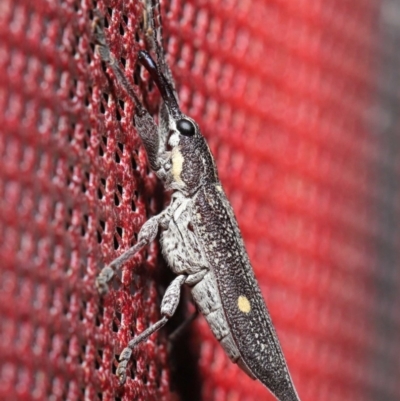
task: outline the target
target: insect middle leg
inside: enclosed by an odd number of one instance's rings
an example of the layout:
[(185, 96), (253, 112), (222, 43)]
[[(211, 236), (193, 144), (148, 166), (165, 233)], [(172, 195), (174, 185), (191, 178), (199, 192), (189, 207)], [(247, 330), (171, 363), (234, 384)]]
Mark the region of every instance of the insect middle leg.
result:
[(137, 243), (117, 258), (113, 260), (110, 264), (103, 268), (96, 280), (96, 286), (101, 294), (105, 294), (108, 290), (108, 284), (112, 279), (117, 271), (139, 251), (146, 245), (153, 241), (157, 236), (159, 228), (167, 229), (174, 213), (181, 205), (182, 201), (179, 197), (175, 195), (172, 198), (171, 204), (163, 211), (159, 214), (151, 218), (145, 222), (139, 232)]
[(161, 306), (161, 312), (162, 318), (144, 331), (128, 343), (127, 347), (121, 352), (119, 359), (119, 364), (116, 372), (121, 385), (126, 381), (126, 371), (127, 365), (132, 354), (132, 349), (166, 324), (169, 319), (173, 316), (179, 303), (180, 298), (181, 288), (186, 279), (186, 275), (180, 275), (174, 279), (167, 289), (164, 295)]
[(164, 212), (151, 218), (145, 222), (140, 231), (138, 237), (138, 242), (133, 246), (117, 258), (115, 259), (108, 265), (102, 269), (96, 280), (96, 285), (100, 294), (105, 294), (108, 290), (108, 284), (112, 279), (117, 271), (139, 251), (146, 245), (155, 239), (162, 219), (166, 217), (166, 213)]

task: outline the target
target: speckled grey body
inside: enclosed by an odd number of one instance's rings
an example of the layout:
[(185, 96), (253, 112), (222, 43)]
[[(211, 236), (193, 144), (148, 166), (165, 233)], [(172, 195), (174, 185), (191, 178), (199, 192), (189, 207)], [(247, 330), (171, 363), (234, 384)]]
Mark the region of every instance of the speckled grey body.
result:
[(209, 324), (212, 331), (215, 336), (221, 343), (223, 347), (233, 362), (237, 362), (240, 356), (239, 350), (237, 348), (233, 339), (223, 308), (215, 275), (211, 268), (197, 235), (190, 227), (194, 228), (192, 223), (195, 219), (193, 215), (195, 199), (181, 197), (173, 200), (179, 204), (173, 214), (168, 226), (161, 234), (161, 242), (163, 254), (171, 269), (175, 274), (187, 276), (186, 280), (186, 284), (190, 286), (193, 299), (199, 310), (204, 316)]
[(148, 48), (156, 54), (156, 64), (148, 52), (139, 53), (139, 60), (150, 73), (161, 93), (163, 100), (160, 110), (160, 122), (159, 127), (143, 106), (110, 52), (101, 29), (96, 27), (96, 36), (102, 58), (111, 68), (119, 83), (134, 100), (137, 108), (135, 123), (147, 153), (150, 166), (168, 189), (173, 191), (171, 203), (163, 212), (147, 221), (143, 226), (135, 245), (103, 269), (96, 281), (100, 292), (106, 292), (108, 283), (118, 269), (138, 251), (156, 238), (158, 231), (163, 254), (170, 268), (177, 276), (166, 290), (161, 307), (161, 319), (130, 341), (119, 357), (117, 374), (122, 384), (126, 379), (127, 366), (134, 347), (164, 325), (174, 313), (179, 302), (181, 288), (184, 283), (189, 286), (195, 303), (231, 360), (236, 363), (251, 377), (259, 380), (281, 401), (300, 401), (293, 384), (275, 331), (248, 258), (234, 214), (221, 186), (213, 158), (206, 142), (197, 124), (180, 110), (173, 80), (161, 46), (161, 23), (157, 26), (152, 10), (159, 5), (146, 0), (144, 26)]
[[(209, 324), (212, 331), (232, 361), (240, 366), (249, 376), (259, 379), (281, 400), (298, 400), (276, 334), (249, 261), (235, 217), (219, 182), (215, 182), (204, 186), (190, 198), (179, 194), (172, 202), (170, 209), (174, 211), (167, 227), (161, 234), (161, 243), (164, 256), (172, 271), (177, 274), (187, 276), (186, 284), (190, 285), (194, 302)], [(242, 311), (238, 305), (239, 296), (249, 301), (249, 311)]]

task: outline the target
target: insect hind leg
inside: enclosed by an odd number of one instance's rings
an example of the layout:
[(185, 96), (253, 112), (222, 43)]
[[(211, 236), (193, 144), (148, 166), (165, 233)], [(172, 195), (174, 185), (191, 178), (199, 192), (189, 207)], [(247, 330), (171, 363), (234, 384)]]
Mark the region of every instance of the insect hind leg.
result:
[(186, 279), (186, 276), (180, 275), (173, 280), (167, 289), (164, 295), (161, 306), (161, 313), (163, 317), (158, 321), (149, 327), (128, 343), (127, 347), (123, 349), (119, 358), (119, 362), (116, 373), (122, 386), (126, 380), (126, 375), (127, 365), (131, 357), (133, 348), (146, 339), (152, 334), (162, 328), (174, 314), (179, 303), (180, 298), (181, 288)]

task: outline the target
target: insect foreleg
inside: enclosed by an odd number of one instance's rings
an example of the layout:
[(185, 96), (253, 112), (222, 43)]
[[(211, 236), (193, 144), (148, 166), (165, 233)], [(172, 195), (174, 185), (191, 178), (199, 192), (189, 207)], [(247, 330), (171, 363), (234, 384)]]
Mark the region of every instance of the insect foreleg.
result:
[(145, 147), (151, 169), (156, 172), (160, 167), (158, 156), (160, 141), (158, 128), (151, 116), (141, 103), (134, 90), (120, 66), (108, 47), (105, 37), (103, 28), (100, 17), (96, 17), (93, 28), (97, 44), (97, 51), (103, 61), (109, 65), (117, 78), (120, 85), (133, 100), (137, 108), (137, 112), (135, 115), (135, 123), (139, 134)]
[(173, 316), (179, 303), (180, 298), (181, 288), (186, 279), (186, 276), (180, 275), (174, 279), (167, 289), (164, 295), (161, 306), (161, 313), (163, 317), (158, 321), (144, 331), (139, 335), (129, 342), (127, 347), (121, 352), (119, 359), (119, 364), (116, 373), (122, 385), (126, 379), (126, 368), (129, 360), (132, 354), (132, 349), (141, 342), (147, 339), (152, 334), (157, 331), (166, 324), (169, 319)]
[(106, 40), (101, 16), (97, 15), (93, 23), (93, 28), (94, 34), (96, 41), (96, 50), (99, 55), (104, 62), (108, 64), (113, 71), (118, 80), (120, 84), (135, 103), (137, 110), (137, 114), (142, 115), (149, 114), (142, 104), (135, 92), (132, 86), (127, 79), (125, 74), (119, 65), (115, 57), (111, 52)]
[(148, 50), (155, 50), (157, 63), (161, 71), (167, 78), (173, 89), (175, 97), (177, 97), (175, 85), (169, 65), (166, 60), (166, 56), (164, 50), (162, 40), (163, 37), (162, 28), (160, 2), (152, 0), (144, 0), (143, 21), (145, 37)]
[(138, 134), (139, 134), (145, 147), (149, 163), (152, 170), (157, 172), (161, 166), (159, 156), (160, 138), (158, 128), (153, 119), (147, 112), (146, 114), (142, 115), (135, 115), (135, 122)]

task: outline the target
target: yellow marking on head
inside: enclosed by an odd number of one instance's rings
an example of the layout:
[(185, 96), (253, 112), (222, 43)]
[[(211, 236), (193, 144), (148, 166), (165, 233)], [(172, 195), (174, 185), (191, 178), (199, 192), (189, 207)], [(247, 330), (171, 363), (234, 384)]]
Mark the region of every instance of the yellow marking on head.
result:
[(247, 297), (241, 295), (241, 296), (238, 297), (238, 307), (241, 312), (245, 313), (249, 313), (251, 310), (251, 306), (249, 301)]
[(183, 166), (184, 158), (181, 152), (180, 151), (179, 147), (175, 147), (172, 151), (171, 159), (172, 161), (172, 174), (175, 181), (180, 184), (183, 184), (183, 182), (180, 175), (181, 175), (182, 170)]

